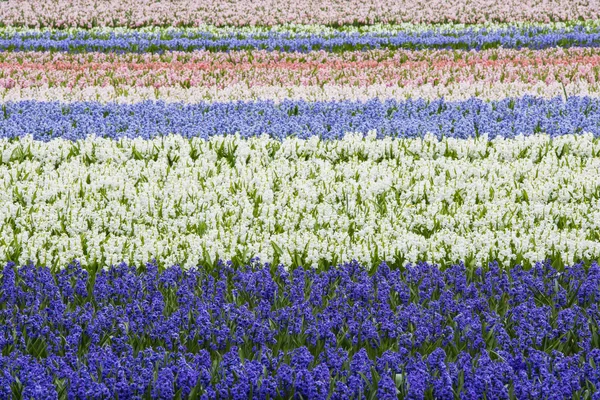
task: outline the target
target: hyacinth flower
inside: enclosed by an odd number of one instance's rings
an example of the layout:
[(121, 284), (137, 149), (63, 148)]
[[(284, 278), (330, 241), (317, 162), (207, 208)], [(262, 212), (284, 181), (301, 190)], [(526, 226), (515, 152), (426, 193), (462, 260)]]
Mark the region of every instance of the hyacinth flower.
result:
[(307, 0), (291, 3), (280, 0), (241, 1), (234, 3), (216, 4), (210, 0), (156, 1), (111, 0), (100, 3), (90, 0), (74, 0), (52, 3), (37, 0), (26, 2), (0, 2), (0, 13), (4, 25), (37, 28), (50, 27), (64, 29), (75, 27), (90, 29), (94, 27), (188, 27), (209, 25), (220, 27), (253, 28), (318, 24), (326, 27), (363, 27), (378, 23), (457, 24), (523, 23), (528, 24), (558, 21), (565, 23), (600, 19), (600, 13), (594, 2), (559, 0), (549, 4), (532, 0), (511, 0), (499, 3), (482, 0), (467, 2), (463, 0), (439, 1), (428, 3), (410, 0), (399, 3), (373, 0), (328, 0), (317, 3)]
[(351, 398), (526, 398), (595, 398), (600, 382), (600, 338), (599, 334), (600, 266), (596, 263), (571, 265), (556, 271), (549, 262), (536, 263), (530, 270), (517, 266), (505, 271), (495, 263), (470, 271), (461, 263), (443, 270), (432, 264), (420, 263), (393, 270), (384, 263), (370, 272), (355, 261), (322, 270), (298, 268), (292, 271), (254, 259), (247, 266), (221, 262), (215, 267), (184, 270), (178, 266), (161, 269), (151, 262), (141, 269), (120, 264), (91, 275), (76, 262), (55, 273), (44, 267), (5, 265), (0, 280), (1, 397), (23, 398), (111, 397), (128, 398)]
[(292, 268), (303, 265), (326, 267), (351, 258), (373, 267), (384, 260), (395, 267), (425, 259), (447, 266), (462, 259), (469, 268), (496, 260), (506, 268), (516, 263), (529, 267), (539, 259), (552, 258), (557, 265), (597, 259), (600, 255), (598, 207), (600, 172), (596, 166), (600, 155), (600, 141), (592, 135), (535, 135), (510, 138), (446, 138), (439, 140), (430, 134), (418, 140), (381, 138), (374, 133), (347, 135), (340, 140), (257, 137), (215, 136), (208, 140), (171, 135), (150, 140), (89, 137), (83, 140), (54, 139), (46, 142), (27, 138), (0, 140), (0, 185), (3, 195), (0, 201), (6, 223), (0, 226), (0, 251), (5, 258), (23, 264), (30, 260), (57, 270), (74, 258), (91, 270), (124, 261), (136, 266), (154, 257), (162, 267), (178, 263), (184, 268), (215, 263), (219, 257), (243, 262), (253, 255)]
[(588, 133), (600, 136), (600, 102), (598, 98), (577, 96), (546, 98), (525, 95), (520, 98), (509, 98), (489, 102), (476, 98), (460, 101), (409, 99), (401, 101), (392, 99), (385, 100), (313, 102), (302, 100), (285, 100), (277, 104), (271, 101), (207, 103), (188, 104), (147, 101), (131, 104), (88, 102), (63, 103), (57, 102), (21, 101), (3, 103), (0, 115), (0, 137), (9, 139), (31, 135), (37, 140), (47, 141), (57, 138), (73, 140), (84, 139), (91, 135), (116, 139), (123, 138), (140, 138), (149, 139), (174, 134), (189, 138), (196, 137), (207, 139), (216, 136), (239, 134), (243, 138), (257, 137), (265, 134), (280, 140), (290, 137), (308, 139), (313, 136), (326, 140), (342, 139), (347, 133), (376, 131), (379, 138), (421, 138), (430, 133), (439, 138), (508, 137), (512, 138), (521, 135), (547, 134), (553, 137), (562, 135)]
[(183, 51), (188, 52), (202, 50), (221, 52), (245, 50), (258, 50), (306, 53), (321, 50), (330, 52), (365, 51), (376, 49), (399, 49), (422, 50), (426, 49), (479, 50), (507, 48), (545, 49), (559, 47), (597, 47), (600, 43), (600, 29), (596, 26), (575, 25), (574, 27), (512, 26), (493, 28), (452, 27), (417, 30), (399, 30), (395, 32), (368, 32), (362, 33), (338, 31), (322, 35), (318, 33), (296, 33), (270, 31), (241, 35), (236, 32), (215, 35), (211, 32), (187, 30), (150, 31), (120, 30), (102, 32), (51, 30), (42, 31), (16, 30), (0, 31), (0, 50), (17, 52), (30, 51), (55, 51), (76, 53), (95, 52), (108, 52), (159, 53), (167, 51)]
[(365, 100), (375, 98), (425, 98), (466, 99), (474, 96), (490, 100), (533, 94), (546, 98), (561, 96), (564, 89), (569, 95), (591, 95), (598, 92), (598, 48), (560, 49), (553, 48), (545, 50), (510, 49), (488, 50), (479, 52), (383, 50), (348, 52), (331, 54), (321, 51), (306, 54), (259, 51), (245, 52), (213, 53), (204, 51), (191, 53), (169, 52), (162, 54), (112, 54), (98, 53), (72, 54), (37, 52), (17, 53), (0, 53), (3, 75), (0, 79), (0, 93), (4, 101), (25, 99), (75, 101), (88, 100), (115, 101), (131, 103), (152, 99), (190, 103), (256, 99), (281, 101), (287, 99), (324, 100), (328, 99)]
[(0, 399), (483, 399), (600, 399), (600, 7), (598, 1), (478, 0), (415, 1), (359, 0), (259, 0), (224, 3), (205, 0), (74, 0), (54, 1), (0, 1)]

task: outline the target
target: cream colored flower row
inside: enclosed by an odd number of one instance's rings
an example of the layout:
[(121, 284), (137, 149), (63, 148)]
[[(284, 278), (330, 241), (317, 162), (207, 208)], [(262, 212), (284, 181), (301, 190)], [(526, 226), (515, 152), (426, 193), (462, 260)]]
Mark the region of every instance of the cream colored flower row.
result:
[(547, 83), (543, 82), (527, 83), (520, 82), (498, 83), (479, 82), (475, 81), (443, 85), (422, 84), (401, 87), (378, 84), (360, 87), (356, 86), (325, 85), (321, 86), (256, 86), (250, 87), (245, 84), (236, 84), (221, 88), (215, 86), (186, 88), (178, 87), (130, 87), (94, 86), (82, 88), (42, 87), (0, 89), (0, 102), (28, 100), (73, 102), (78, 101), (90, 101), (126, 103), (130, 104), (146, 100), (159, 100), (167, 102), (183, 102), (188, 103), (267, 100), (278, 102), (285, 100), (330, 101), (341, 101), (345, 100), (364, 101), (376, 98), (381, 99), (414, 99), (421, 98), (431, 100), (442, 98), (452, 101), (464, 100), (474, 97), (490, 100), (499, 100), (509, 97), (520, 97), (527, 95), (548, 98), (570, 96), (585, 96), (596, 97), (600, 95), (600, 85), (583, 81), (571, 82), (565, 85), (558, 82)]
[(38, 28), (49, 26), (63, 29), (75, 26), (86, 28), (97, 26), (122, 26), (134, 28), (151, 25), (166, 26), (202, 26), (206, 25), (227, 26), (272, 26), (282, 24), (319, 24), (332, 25), (412, 22), (422, 24), (443, 24), (448, 22), (470, 24), (494, 21), (510, 22), (523, 21), (534, 21), (548, 23), (552, 21), (579, 21), (600, 18), (600, 11), (596, 0), (506, 0), (501, 2), (490, 0), (438, 0), (426, 2), (411, 0), (391, 1), (373, 0), (304, 0), (292, 2), (280, 0), (266, 0), (217, 2), (209, 0), (103, 0), (21, 1), (0, 2), (0, 19), (4, 25), (26, 26)]
[(57, 140), (45, 143), (28, 139), (0, 140), (0, 261), (28, 262), (57, 267), (79, 258), (83, 265), (105, 265), (125, 261), (139, 264), (155, 258), (162, 264), (179, 263), (188, 267), (222, 258), (261, 256), (261, 260), (315, 265), (353, 259), (369, 264), (382, 260), (416, 261), (427, 260), (443, 264), (462, 259), (470, 263), (536, 261), (552, 256), (566, 263), (600, 257), (600, 141), (589, 135), (568, 135), (552, 139), (543, 135), (510, 139), (437, 140), (433, 137), (413, 140), (376, 139), (372, 132), (368, 135), (350, 135), (339, 141), (287, 139), (282, 142), (265, 137), (244, 140), (234, 136), (213, 138), (209, 141), (171, 136), (148, 141), (91, 138), (76, 142)]
[(270, 26), (250, 25), (233, 27), (229, 26), (201, 25), (190, 27), (174, 27), (144, 26), (133, 28), (128, 28), (123, 26), (82, 28), (72, 27), (56, 29), (46, 27), (42, 28), (31, 28), (16, 26), (6, 26), (0, 27), (0, 35), (9, 36), (18, 33), (26, 33), (34, 35), (41, 32), (46, 33), (51, 33), (92, 36), (105, 36), (113, 34), (142, 33), (155, 33), (164, 35), (179, 34), (184, 33), (189, 35), (210, 34), (216, 37), (228, 37), (232, 35), (264, 35), (272, 33), (285, 33), (292, 37), (304, 35), (311, 35), (332, 36), (342, 32), (360, 34), (376, 33), (383, 34), (391, 34), (433, 31), (453, 31), (468, 30), (477, 31), (485, 29), (486, 31), (513, 28), (519, 28), (524, 29), (534, 27), (551, 31), (560, 30), (572, 32), (575, 27), (591, 30), (597, 29), (600, 25), (600, 19), (581, 21), (557, 22), (541, 22), (515, 21), (508, 23), (487, 22), (475, 24), (469, 23), (440, 23), (433, 26), (428, 23), (412, 23), (408, 22), (392, 24), (347, 25), (332, 27), (327, 25), (287, 23)]

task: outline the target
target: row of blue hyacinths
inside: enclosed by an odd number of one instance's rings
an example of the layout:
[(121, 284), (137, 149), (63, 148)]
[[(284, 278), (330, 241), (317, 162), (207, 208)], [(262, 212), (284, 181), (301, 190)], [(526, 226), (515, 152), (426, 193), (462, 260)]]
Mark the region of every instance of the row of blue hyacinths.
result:
[(234, 31), (217, 34), (198, 30), (159, 30), (147, 32), (108, 29), (89, 32), (80, 30), (68, 31), (54, 30), (35, 31), (29, 30), (12, 30), (0, 31), (0, 51), (137, 52), (144, 53), (172, 51), (194, 51), (198, 50), (219, 51), (248, 50), (258, 49), (272, 51), (305, 52), (320, 50), (335, 52), (377, 49), (437, 49), (478, 50), (494, 48), (521, 48), (542, 49), (556, 47), (598, 47), (600, 43), (600, 28), (596, 25), (576, 25), (571, 27), (533, 26), (484, 28), (444, 28), (401, 30), (386, 32), (348, 32), (342, 31), (318, 33), (260, 32), (242, 34)]
[(567, 266), (559, 273), (546, 261), (527, 271), (518, 266), (504, 271), (495, 264), (471, 270), (460, 264), (444, 269), (425, 263), (392, 270), (384, 263), (369, 271), (354, 261), (322, 271), (262, 264), (254, 259), (248, 266), (220, 263), (215, 267), (185, 270), (175, 266), (160, 271), (153, 263), (140, 269), (122, 264), (92, 275), (75, 263), (57, 272), (33, 266), (5, 265), (0, 280), (0, 398), (146, 398), (261, 399), (292, 398), (305, 399), (394, 398), (481, 399), (600, 398), (600, 266), (596, 263)]
[(600, 136), (600, 99), (592, 97), (571, 96), (566, 99), (559, 97), (548, 99), (530, 96), (488, 102), (477, 98), (462, 101), (390, 100), (307, 102), (303, 100), (286, 100), (280, 103), (269, 101), (185, 104), (148, 101), (131, 104), (88, 102), (61, 103), (29, 100), (2, 104), (0, 115), (0, 138), (13, 138), (31, 134), (35, 140), (49, 140), (53, 138), (76, 140), (92, 135), (111, 138), (151, 138), (171, 134), (192, 137), (209, 138), (213, 136), (238, 133), (245, 138), (266, 134), (274, 138), (283, 139), (290, 136), (305, 138), (316, 136), (326, 140), (343, 138), (346, 133), (376, 130), (379, 137), (417, 138), (429, 133), (438, 137), (469, 138), (486, 135), (490, 138), (544, 133), (553, 136), (569, 134), (588, 133)]

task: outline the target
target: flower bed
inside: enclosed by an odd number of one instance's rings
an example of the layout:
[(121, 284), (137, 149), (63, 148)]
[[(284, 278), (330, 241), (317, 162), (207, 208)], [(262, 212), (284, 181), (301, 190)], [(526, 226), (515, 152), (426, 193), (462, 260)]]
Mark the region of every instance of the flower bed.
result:
[(58, 138), (74, 140), (95, 136), (117, 139), (122, 138), (137, 138), (150, 139), (173, 134), (189, 138), (196, 137), (207, 139), (214, 136), (238, 134), (243, 138), (265, 135), (279, 139), (294, 137), (306, 139), (315, 136), (325, 140), (342, 139), (347, 133), (376, 131), (378, 137), (421, 138), (429, 133), (439, 138), (510, 137), (543, 133), (553, 136), (588, 133), (600, 136), (600, 98), (572, 96), (548, 99), (525, 96), (521, 98), (507, 98), (497, 101), (484, 101), (477, 98), (453, 102), (440, 99), (429, 101), (424, 99), (349, 101), (313, 102), (302, 100), (285, 100), (279, 103), (268, 101), (209, 103), (204, 102), (193, 104), (146, 101), (131, 104), (125, 103), (78, 102), (72, 103), (26, 101), (8, 102), (1, 105), (0, 120), (0, 138), (15, 138), (32, 135), (35, 140), (45, 141)]
[(205, 0), (0, 0), (0, 399), (450, 399), (600, 399), (600, 0), (398, 0), (209, 1)]
[(245, 50), (261, 50), (305, 53), (320, 50), (331, 52), (362, 51), (377, 49), (403, 49), (418, 50), (431, 49), (476, 50), (514, 48), (546, 49), (556, 47), (598, 47), (600, 43), (600, 30), (598, 24), (590, 26), (584, 24), (572, 26), (504, 26), (475, 29), (465, 26), (424, 29), (396, 29), (392, 27), (391, 31), (359, 32), (336, 30), (323, 33), (274, 31), (240, 34), (234, 31), (214, 33), (210, 31), (182, 29), (154, 30), (102, 29), (94, 31), (68, 30), (20, 30), (8, 29), (0, 30), (0, 51), (56, 51), (80, 53), (95, 52), (161, 53), (167, 51), (188, 51), (205, 50), (215, 52), (223, 52)]
[(588, 397), (596, 391), (600, 376), (600, 309), (600, 266), (579, 264), (555, 270), (547, 263), (538, 263), (528, 272), (519, 267), (503, 270), (494, 264), (470, 271), (462, 263), (441, 271), (436, 265), (418, 264), (392, 270), (384, 263), (370, 273), (355, 261), (319, 272), (299, 268), (292, 270), (255, 262), (240, 269), (220, 262), (215, 269), (182, 269), (176, 266), (160, 271), (150, 263), (142, 270), (122, 264), (92, 276), (75, 263), (57, 273), (33, 266), (17, 268), (8, 263), (1, 277), (0, 314), (2, 346), (0, 384), (1, 396), (44, 397), (118, 397), (281, 398), (347, 399), (371, 395), (381, 399), (409, 398), (539, 398), (551, 392), (562, 398)]
[(293, 2), (270, 0), (227, 2), (216, 3), (211, 0), (165, 0), (158, 2), (151, 0), (71, 0), (56, 2), (15, 0), (0, 4), (0, 19), (3, 24), (14, 26), (67, 28), (72, 27), (91, 28), (95, 26), (123, 26), (135, 28), (142, 26), (200, 26), (204, 25), (231, 26), (275, 26), (288, 23), (303, 24), (324, 24), (336, 26), (410, 22), (430, 24), (449, 23), (463, 23), (467, 24), (497, 22), (534, 21), (542, 22), (559, 21), (569, 22), (584, 19), (600, 19), (600, 11), (595, 1), (563, 0), (548, 2), (537, 0), (510, 0), (501, 2), (486, 0), (467, 1), (461, 0), (437, 1), (426, 3), (413, 0), (406, 0), (393, 2), (377, 0), (304, 0)]
[(243, 139), (236, 136), (186, 139), (176, 135), (151, 140), (90, 138), (73, 142), (59, 138), (45, 143), (31, 138), (0, 141), (0, 214), (4, 216), (0, 231), (0, 252), (9, 260), (57, 266), (78, 258), (84, 265), (96, 268), (124, 261), (137, 264), (154, 257), (163, 265), (178, 263), (187, 267), (233, 258), (242, 263), (252, 256), (289, 265), (328, 265), (353, 258), (372, 266), (383, 260), (397, 262), (434, 260), (443, 265), (464, 259), (470, 266), (496, 260), (506, 265), (552, 258), (569, 264), (600, 257), (600, 142), (591, 135), (533, 136), (510, 139), (437, 139), (429, 134), (423, 139), (378, 139), (373, 135), (348, 135), (342, 140), (252, 138)]
[(0, 79), (0, 97), (3, 101), (31, 99), (42, 100), (122, 102), (134, 103), (146, 100), (180, 101), (185, 103), (264, 100), (280, 101), (299, 99), (315, 101), (423, 98), (433, 100), (443, 97), (447, 100), (465, 100), (475, 96), (484, 100), (499, 100), (528, 94), (546, 98), (569, 95), (598, 97), (600, 74), (600, 52), (593, 48), (552, 49), (543, 50), (487, 50), (478, 52), (382, 50), (363, 52), (358, 51), (332, 54), (322, 51), (303, 54), (261, 51), (220, 53), (204, 52), (168, 52), (164, 54), (46, 53), (0, 53), (0, 64), (3, 75)]

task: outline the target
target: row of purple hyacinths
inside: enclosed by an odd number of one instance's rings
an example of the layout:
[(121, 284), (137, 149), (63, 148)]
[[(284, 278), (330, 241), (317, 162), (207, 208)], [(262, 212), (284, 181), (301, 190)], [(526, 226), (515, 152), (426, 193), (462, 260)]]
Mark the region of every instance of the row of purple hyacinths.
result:
[(304, 399), (391, 398), (490, 399), (587, 398), (600, 399), (600, 267), (597, 263), (572, 265), (557, 272), (549, 262), (538, 263), (530, 271), (522, 268), (502, 269), (495, 264), (471, 270), (460, 263), (444, 270), (426, 263), (391, 270), (385, 263), (369, 271), (354, 261), (322, 271), (299, 268), (293, 270), (254, 261), (242, 268), (226, 262), (210, 268), (183, 270), (176, 266), (161, 271), (151, 263), (140, 269), (122, 264), (92, 275), (75, 263), (57, 272), (33, 266), (5, 265), (0, 281), (0, 397), (43, 398), (293, 398)]
[(194, 51), (198, 50), (221, 51), (246, 50), (261, 49), (269, 51), (304, 52), (322, 50), (334, 52), (377, 49), (381, 48), (479, 50), (493, 48), (525, 48), (540, 49), (556, 47), (598, 47), (600, 43), (600, 34), (597, 26), (576, 25), (569, 28), (561, 28), (549, 26), (538, 26), (487, 28), (448, 28), (442, 29), (436, 28), (419, 31), (378, 32), (364, 33), (339, 31), (322, 34), (316, 33), (291, 35), (285, 32), (259, 32), (247, 34), (232, 31), (227, 34), (216, 35), (209, 32), (166, 30), (151, 32), (104, 30), (96, 33), (82, 30), (69, 32), (60, 30), (50, 31), (0, 31), (0, 51), (129, 52), (148, 53), (170, 51)]
[(580, 133), (590, 133), (600, 137), (600, 99), (586, 96), (557, 97), (549, 99), (527, 95), (520, 97), (488, 102), (474, 97), (465, 101), (426, 100), (422, 99), (408, 100), (331, 101), (311, 102), (303, 100), (286, 100), (278, 104), (271, 101), (236, 102), (187, 104), (147, 101), (131, 104), (84, 102), (69, 103), (30, 101), (8, 102), (0, 106), (0, 138), (16, 138), (31, 134), (34, 139), (46, 141), (56, 138), (76, 140), (93, 135), (116, 139), (124, 137), (149, 139), (170, 134), (203, 138), (238, 133), (244, 138), (254, 137), (266, 134), (279, 140), (293, 135), (303, 139), (318, 136), (325, 140), (342, 139), (347, 132), (365, 132), (376, 130), (379, 137), (415, 138), (430, 133), (439, 137), (470, 138), (485, 134), (490, 138), (545, 133), (552, 136)]

